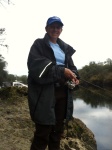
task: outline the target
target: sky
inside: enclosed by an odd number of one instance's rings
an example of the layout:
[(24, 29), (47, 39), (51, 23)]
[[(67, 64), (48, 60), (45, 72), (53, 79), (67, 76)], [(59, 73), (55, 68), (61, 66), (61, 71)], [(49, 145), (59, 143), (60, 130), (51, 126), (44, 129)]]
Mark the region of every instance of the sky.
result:
[(0, 50), (0, 52), (4, 57), (8, 64), (7, 69), (8, 73), (20, 76), (21, 75), (28, 75), (27, 65), (27, 61), (29, 50), (35, 39), (39, 38), (43, 38), (45, 33), (45, 27), (47, 19), (52, 16), (59, 16), (64, 24), (63, 30), (60, 36), (62, 40), (72, 46), (77, 52), (73, 55), (73, 60), (78, 69), (80, 69), (94, 60), (96, 63), (105, 61), (109, 58), (112, 59), (112, 0), (54, 0), (56, 1), (50, 0), (40, 0), (42, 1), (36, 0), (11, 0), (12, 3), (8, 6), (4, 0), (3, 1), (3, 7), (0, 3), (0, 28), (6, 28), (6, 40), (5, 42), (9, 45), (9, 49)]

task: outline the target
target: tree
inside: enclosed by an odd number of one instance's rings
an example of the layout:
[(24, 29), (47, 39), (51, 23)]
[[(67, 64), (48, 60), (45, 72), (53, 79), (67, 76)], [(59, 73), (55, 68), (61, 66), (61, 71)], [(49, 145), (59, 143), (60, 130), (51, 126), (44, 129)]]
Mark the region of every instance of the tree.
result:
[(6, 31), (5, 33), (5, 28), (0, 28), (0, 45), (1, 47), (5, 47), (8, 48), (8, 46), (9, 45), (5, 44), (4, 43), (6, 39), (5, 40)]
[(2, 84), (7, 78), (8, 73), (7, 72), (5, 69), (6, 69), (7, 63), (8, 62), (4, 61), (4, 57), (0, 54), (0, 85), (2, 85)]
[(8, 74), (7, 79), (8, 82), (14, 82), (16, 80), (15, 75), (11, 74)]
[(105, 85), (108, 86), (106, 85), (111, 86), (112, 84), (112, 61), (109, 57), (105, 62), (101, 62), (97, 63), (93, 62), (90, 62), (89, 65), (84, 66), (83, 68), (79, 70), (79, 72), (81, 79), (81, 84), (82, 82), (84, 86), (84, 84), (87, 85), (86, 83), (90, 83), (89, 82), (93, 84), (100, 85), (98, 86), (104, 87)]
[(21, 75), (23, 76), (18, 77), (21, 82), (22, 80), (22, 83), (27, 84), (27, 76), (25, 75)]
[(112, 61), (109, 57), (106, 61), (108, 65), (112, 65)]
[(6, 3), (10, 4), (10, 0), (4, 1), (5, 0), (0, 0), (0, 3), (3, 7), (4, 5), (2, 4)]

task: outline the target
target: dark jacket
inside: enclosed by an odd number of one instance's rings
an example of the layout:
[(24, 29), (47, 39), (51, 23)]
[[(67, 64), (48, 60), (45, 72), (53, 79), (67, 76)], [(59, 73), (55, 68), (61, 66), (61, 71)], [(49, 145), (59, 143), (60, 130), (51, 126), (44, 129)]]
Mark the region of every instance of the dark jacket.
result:
[[(30, 50), (28, 58), (28, 63), (27, 61), (29, 73), (28, 78), (28, 99), (31, 117), (34, 122), (42, 124), (50, 125), (54, 125), (55, 123), (55, 114), (54, 110), (55, 104), (54, 87), (55, 83), (59, 81), (60, 79), (64, 79), (65, 81), (64, 72), (64, 68), (66, 67), (70, 69), (77, 74), (77, 77), (79, 77), (77, 70), (77, 69), (74, 65), (71, 57), (75, 51), (72, 47), (67, 44), (60, 39), (57, 40), (57, 42), (65, 54), (65, 66), (60, 66), (56, 65), (56, 60), (52, 49), (49, 45), (49, 38), (47, 34), (46, 34), (44, 38), (35, 40)], [(67, 108), (66, 119), (68, 120), (72, 117), (73, 109), (73, 101), (72, 97), (71, 90), (68, 89), (68, 97)]]

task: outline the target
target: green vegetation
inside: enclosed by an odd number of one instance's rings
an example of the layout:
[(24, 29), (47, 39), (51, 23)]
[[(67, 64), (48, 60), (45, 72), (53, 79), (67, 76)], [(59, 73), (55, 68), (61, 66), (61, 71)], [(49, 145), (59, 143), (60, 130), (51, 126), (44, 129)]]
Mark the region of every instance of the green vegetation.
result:
[(4, 79), (6, 79), (8, 74), (6, 70), (5, 69), (7, 64), (5, 60), (4, 62), (4, 56), (3, 58), (1, 54), (0, 56), (0, 85), (2, 85), (2, 82), (6, 80)]
[(7, 63), (4, 59), (4, 58), (0, 53), (0, 86), (2, 86), (2, 83), (5, 82), (14, 82), (16, 80), (20, 81), (25, 84), (27, 84), (27, 76), (26, 75), (18, 76), (16, 74), (16, 76), (12, 74), (8, 74), (7, 70), (6, 72)]
[(90, 84), (88, 84), (89, 82), (96, 85), (103, 87), (107, 86), (110, 87), (112, 86), (112, 60), (109, 58), (104, 62), (95, 63), (94, 61), (89, 63), (89, 65), (84, 66), (80, 71), (79, 69), (79, 73), (81, 78), (81, 84), (88, 86), (90, 86)]
[(27, 92), (28, 89), (25, 87), (4, 87), (6, 88), (1, 88), (0, 91), (0, 99), (2, 100), (6, 100), (11, 101), (12, 100), (16, 101), (18, 98), (19, 97), (25, 97), (23, 96), (27, 97), (28, 93), (27, 94), (28, 90)]

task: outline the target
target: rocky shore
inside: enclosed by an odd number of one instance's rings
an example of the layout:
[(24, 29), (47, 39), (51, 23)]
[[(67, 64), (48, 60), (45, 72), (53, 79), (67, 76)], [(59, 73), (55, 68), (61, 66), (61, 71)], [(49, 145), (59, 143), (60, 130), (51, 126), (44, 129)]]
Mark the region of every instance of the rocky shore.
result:
[[(81, 120), (77, 118), (73, 118), (68, 124), (68, 130), (67, 132), (67, 127), (66, 127), (64, 132), (66, 136), (65, 137), (67, 138), (62, 138), (61, 145), (61, 150), (97, 150), (96, 140), (95, 139), (94, 135), (90, 129), (88, 128), (87, 127)], [(68, 137), (67, 135), (68, 133)]]
[[(27, 100), (27, 96), (26, 92), (22, 88), (22, 91), (14, 88), (12, 93), (12, 89), (5, 89), (4, 91), (0, 89), (0, 150), (29, 150), (30, 148), (31, 142), (33, 135), (34, 130), (34, 125), (30, 118), (28, 105)], [(65, 126), (64, 135), (62, 136), (61, 145), (61, 150), (97, 150), (97, 147), (94, 135), (90, 129), (79, 119), (78, 118), (74, 118)]]

